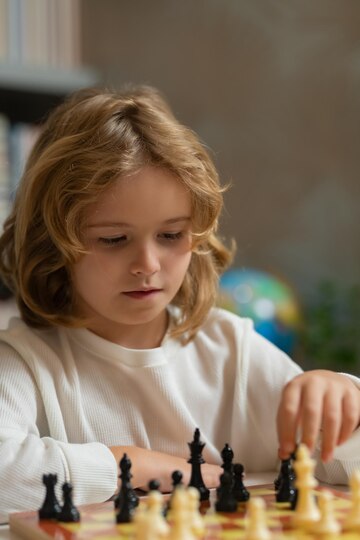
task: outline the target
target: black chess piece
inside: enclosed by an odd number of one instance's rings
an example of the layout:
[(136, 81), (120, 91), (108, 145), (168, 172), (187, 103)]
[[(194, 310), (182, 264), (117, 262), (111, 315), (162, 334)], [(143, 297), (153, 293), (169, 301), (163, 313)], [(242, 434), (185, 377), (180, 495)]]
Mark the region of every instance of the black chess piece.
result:
[(298, 446), (298, 444), (290, 457), (291, 461), (292, 478), (292, 482), (294, 487), (295, 493), (293, 500), (291, 502), (290, 506), (292, 510), (295, 510), (296, 508), (298, 497), (298, 490), (295, 486), (296, 476), (295, 471), (293, 465), (293, 463), (296, 459), (296, 454)]
[(182, 481), (183, 477), (183, 473), (178, 470), (174, 470), (171, 476), (172, 480), (172, 489), (171, 494), (166, 505), (165, 504), (164, 513), (164, 514), (166, 518), (168, 512), (171, 507), (171, 504), (174, 493), (177, 487), (183, 487), (183, 483)]
[(72, 500), (72, 488), (73, 490), (71, 483), (65, 482), (62, 487), (63, 495), (63, 505), (61, 509), (61, 512), (58, 519), (63, 522), (75, 522), (75, 523), (80, 521), (80, 514), (74, 504)]
[(221, 453), (222, 460), (223, 462), (221, 466), (223, 468), (224, 472), (228, 472), (231, 475), (233, 475), (233, 462), (234, 454), (232, 448), (228, 445), (230, 444), (226, 443)]
[(237, 501), (234, 496), (232, 488), (233, 480), (231, 474), (227, 472), (225, 472), (220, 475), (220, 485), (217, 489), (217, 499), (215, 503), (215, 508), (217, 512), (237, 512)]
[(46, 493), (42, 507), (39, 509), (38, 514), (40, 520), (57, 520), (61, 512), (61, 507), (55, 493), (55, 486), (57, 482), (57, 474), (43, 474), (42, 481), (46, 488)]
[(120, 473), (119, 477), (121, 481), (120, 489), (117, 495), (114, 500), (114, 505), (116, 509), (120, 509), (122, 505), (124, 500), (127, 499), (128, 503), (134, 508), (138, 507), (139, 502), (139, 498), (132, 486), (131, 481), (132, 476), (131, 472), (131, 468), (132, 464), (130, 458), (124, 453), (119, 465), (120, 469)]
[(149, 481), (148, 486), (149, 491), (159, 491), (160, 486), (160, 482), (158, 480), (154, 479), (153, 479)]
[(276, 492), (278, 491), (281, 481), (281, 468), (278, 475), (274, 480), (274, 488)]
[(280, 482), (276, 496), (276, 502), (288, 502), (292, 504), (295, 498), (296, 494), (294, 486), (294, 472), (291, 463), (291, 459), (287, 459), (282, 461), (281, 465), (280, 478)]
[(171, 476), (172, 478), (172, 485), (173, 487), (172, 492), (178, 486), (183, 485), (182, 478), (183, 480), (183, 474), (181, 471), (177, 470), (174, 470)]
[(244, 485), (244, 467), (241, 463), (237, 463), (233, 465), (233, 494), (235, 498), (238, 502), (245, 502), (249, 500), (250, 496), (249, 492)]
[(133, 504), (133, 500), (130, 489), (129, 491), (124, 492), (123, 500), (116, 515), (116, 523), (129, 523), (132, 521), (134, 513), (136, 507)]
[(200, 432), (199, 428), (195, 428), (194, 437), (192, 442), (188, 444), (191, 454), (191, 456), (187, 463), (191, 463), (191, 476), (189, 486), (197, 488), (200, 494), (200, 501), (204, 501), (209, 499), (210, 493), (209, 489), (205, 485), (202, 477), (201, 470), (201, 464), (206, 463), (202, 456), (202, 452), (205, 445), (200, 439)]

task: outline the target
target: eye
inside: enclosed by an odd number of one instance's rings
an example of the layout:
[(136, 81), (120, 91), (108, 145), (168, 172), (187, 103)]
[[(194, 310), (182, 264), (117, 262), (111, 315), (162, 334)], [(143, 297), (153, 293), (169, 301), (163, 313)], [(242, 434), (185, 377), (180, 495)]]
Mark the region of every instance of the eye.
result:
[(118, 236), (116, 237), (100, 237), (98, 240), (99, 242), (108, 246), (113, 246), (118, 245), (126, 240), (126, 236)]
[(172, 241), (180, 240), (183, 236), (183, 232), (177, 232), (175, 233), (162, 233), (160, 236), (161, 238), (165, 240)]

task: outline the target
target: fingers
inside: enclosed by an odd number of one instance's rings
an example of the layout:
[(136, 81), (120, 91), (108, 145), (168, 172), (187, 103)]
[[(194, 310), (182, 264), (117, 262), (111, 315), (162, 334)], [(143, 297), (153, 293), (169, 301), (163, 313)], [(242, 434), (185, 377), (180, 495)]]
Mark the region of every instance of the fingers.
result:
[(342, 411), (342, 399), (336, 399), (335, 397), (327, 392), (324, 397), (324, 411), (322, 423), (322, 434), (321, 457), (324, 462), (328, 462), (332, 459), (334, 450), (338, 443), (341, 425)]
[(339, 435), (337, 443), (339, 445), (343, 444), (351, 435), (358, 426), (359, 420), (358, 414), (359, 408), (358, 402), (359, 400), (358, 391), (355, 387), (355, 392), (350, 392), (345, 395), (343, 400), (342, 407), (342, 411), (343, 421), (341, 426)]
[(301, 442), (307, 445), (311, 452), (314, 450), (315, 446), (322, 423), (324, 399), (323, 391), (316, 378), (307, 381), (302, 387), (302, 392), (301, 407), (299, 417), (299, 422), (302, 434), (301, 437)]
[(324, 462), (331, 460), (336, 446), (345, 442), (358, 425), (360, 417), (360, 392), (348, 378), (342, 375), (322, 370), (318, 370), (305, 373), (294, 378), (284, 389), (278, 411), (277, 424), (279, 443), (279, 459), (286, 459), (294, 451), (297, 442), (304, 442), (313, 452), (321, 429), (322, 434), (321, 457)]
[(295, 450), (296, 442), (296, 436), (297, 432), (301, 398), (301, 386), (297, 384), (296, 378), (285, 386), (278, 410), (277, 419), (277, 427), (279, 443), (279, 459), (287, 459), (291, 453)]

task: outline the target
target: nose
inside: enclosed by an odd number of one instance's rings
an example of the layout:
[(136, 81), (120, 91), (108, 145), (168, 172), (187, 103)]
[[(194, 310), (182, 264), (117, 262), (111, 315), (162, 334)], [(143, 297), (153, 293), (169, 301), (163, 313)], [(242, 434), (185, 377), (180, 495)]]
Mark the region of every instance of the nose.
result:
[(147, 245), (138, 246), (136, 250), (132, 261), (130, 270), (132, 274), (136, 275), (140, 275), (149, 276), (159, 271), (161, 266), (158, 253), (156, 247), (150, 244), (145, 244)]

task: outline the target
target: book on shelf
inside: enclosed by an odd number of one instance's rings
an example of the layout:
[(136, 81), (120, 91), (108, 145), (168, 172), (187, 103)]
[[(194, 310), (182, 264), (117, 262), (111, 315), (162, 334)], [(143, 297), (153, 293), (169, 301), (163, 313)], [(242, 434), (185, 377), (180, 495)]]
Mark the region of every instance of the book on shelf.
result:
[(9, 191), (10, 173), (8, 145), (9, 123), (6, 116), (0, 114), (0, 231), (9, 209)]
[(30, 124), (20, 123), (10, 124), (5, 115), (0, 115), (0, 231), (9, 212), (18, 184), (23, 172), (27, 157), (28, 157), (40, 130), (39, 126)]
[(0, 0), (0, 62), (18, 65), (28, 65), (67, 68), (76, 68), (81, 64), (80, 51), (81, 27), (80, 0)]

